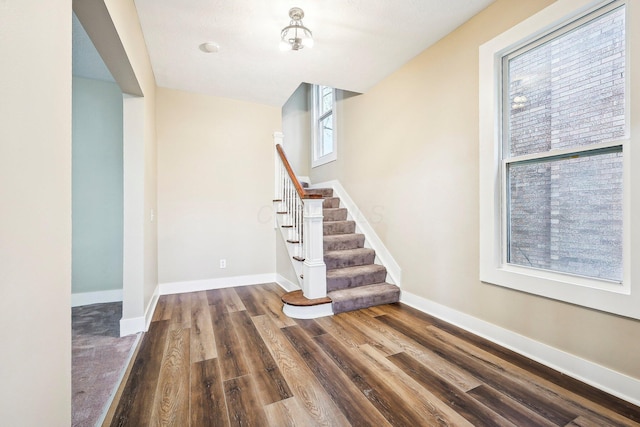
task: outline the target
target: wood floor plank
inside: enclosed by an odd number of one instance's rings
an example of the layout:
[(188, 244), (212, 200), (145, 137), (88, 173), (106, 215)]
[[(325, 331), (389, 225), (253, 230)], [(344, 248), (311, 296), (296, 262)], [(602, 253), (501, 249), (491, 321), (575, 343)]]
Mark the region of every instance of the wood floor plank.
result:
[(567, 427), (602, 427), (602, 424), (586, 419), (583, 417), (578, 417), (567, 425)]
[(304, 427), (318, 425), (315, 421), (301, 406), (298, 402), (297, 398), (292, 397), (287, 399), (273, 403), (264, 407), (265, 412), (270, 426), (286, 427)]
[(247, 290), (252, 296), (253, 301), (260, 307), (259, 310), (263, 313), (269, 315), (280, 328), (296, 325), (295, 320), (285, 315), (282, 310), (283, 306), (281, 299), (283, 293), (279, 291), (279, 287), (274, 284), (266, 284), (264, 285), (260, 285), (260, 287), (252, 286), (247, 287)]
[(310, 337), (312, 337), (326, 333), (326, 331), (313, 319), (294, 319), (296, 324), (302, 328)]
[(562, 374), (551, 368), (515, 352), (465, 330), (433, 317), (429, 322), (435, 327), (469, 343), (474, 346), (532, 374), (556, 385), (559, 389), (576, 391), (586, 400), (599, 406), (608, 408), (612, 411), (636, 422), (640, 422), (640, 408), (632, 404), (573, 378)]
[(343, 313), (348, 316), (343, 320), (347, 323), (354, 329), (360, 331), (365, 337), (366, 344), (370, 345), (387, 355), (395, 354), (403, 351), (402, 346), (398, 345), (397, 341), (390, 340), (387, 333), (388, 329), (384, 325), (372, 318), (357, 311)]
[(246, 360), (242, 349), (239, 345), (237, 336), (230, 318), (230, 314), (226, 312), (226, 309), (222, 300), (218, 300), (215, 304), (209, 306), (220, 368), (223, 380), (225, 380), (246, 375), (250, 373), (250, 368)]
[(262, 315), (266, 313), (263, 307), (259, 302), (251, 291), (250, 286), (240, 287), (234, 288), (236, 293), (251, 316), (257, 316)]
[(190, 342), (190, 329), (170, 329), (162, 361), (152, 412), (150, 426), (183, 426), (188, 425), (190, 418), (189, 412), (190, 402), (190, 358), (189, 354)]
[(161, 364), (161, 356), (164, 352), (169, 326), (169, 320), (161, 320), (151, 323), (149, 331), (145, 333), (126, 384), (111, 423), (111, 426), (139, 426), (148, 425), (153, 406)]
[(172, 312), (173, 306), (171, 299), (172, 295), (163, 295), (159, 297), (152, 319), (152, 322), (163, 320), (170, 320)]
[(239, 340), (239, 347), (243, 348), (245, 357), (250, 367), (251, 372), (258, 391), (258, 395), (264, 405), (267, 405), (293, 396), (286, 381), (282, 375), (278, 367), (248, 314), (247, 311), (235, 312), (230, 314), (231, 321), (233, 325)]
[(371, 404), (377, 401), (378, 392), (370, 387), (355, 382), (334, 363), (326, 358), (326, 353), (319, 348), (315, 341), (308, 337), (298, 326), (282, 328), (283, 333), (310, 369), (332, 399), (352, 425), (365, 426), (380, 426), (391, 425), (384, 416), (386, 412), (392, 415), (394, 409), (388, 406), (382, 408), (385, 412), (380, 410), (376, 404)]
[(205, 292), (197, 292), (192, 295), (191, 306), (191, 314), (190, 353), (191, 363), (217, 358), (217, 350), (208, 300)]
[(324, 334), (313, 339), (322, 349), (367, 398), (392, 425), (424, 425), (424, 419), (412, 411), (410, 405), (380, 378), (369, 370), (362, 361), (355, 358), (348, 354), (349, 350), (344, 347), (333, 337), (329, 334)]
[(394, 318), (408, 322), (414, 325), (414, 327), (423, 328), (434, 325), (439, 321), (436, 318), (405, 304), (398, 303), (395, 303), (372, 307), (372, 310)]
[(418, 342), (422, 345), (454, 363), (461, 368), (473, 373), (479, 380), (519, 402), (545, 418), (559, 425), (564, 425), (577, 417), (575, 411), (567, 409), (553, 400), (542, 396), (509, 377), (503, 375), (501, 371), (492, 369), (491, 365), (478, 360), (476, 355), (470, 355), (465, 351), (445, 341), (436, 338), (424, 328), (416, 328), (413, 323), (406, 323), (399, 319), (385, 315), (377, 318)]
[(380, 315), (388, 314), (388, 311), (381, 309), (377, 306), (366, 308), (357, 311), (368, 316), (372, 317), (376, 317)]
[(582, 396), (567, 390), (533, 374), (527, 370), (512, 364), (508, 361), (483, 350), (465, 340), (451, 334), (435, 326), (429, 326), (426, 331), (442, 342), (446, 341), (479, 360), (484, 360), (486, 365), (495, 369), (500, 372), (509, 372), (509, 380), (543, 399), (549, 400), (562, 407), (569, 413), (575, 413), (579, 416), (596, 421), (604, 425), (612, 426), (617, 425), (624, 425), (628, 422), (627, 418)]
[(176, 301), (172, 311), (171, 322), (171, 326), (177, 328), (191, 328), (191, 293), (183, 293), (175, 295)]
[(508, 420), (517, 426), (526, 427), (549, 427), (556, 426), (557, 424), (532, 411), (511, 398), (485, 385), (480, 385), (467, 393), (487, 407), (498, 413), (504, 418)]
[(220, 294), (224, 301), (226, 308), (227, 312), (231, 313), (233, 312), (246, 310), (246, 309), (242, 301), (236, 292), (234, 288), (224, 288), (220, 290)]
[(314, 422), (308, 425), (329, 426), (351, 426), (346, 418), (331, 399), (310, 368), (296, 351), (283, 333), (267, 315), (263, 315), (251, 318), (290, 387), (299, 404)]
[(462, 329), (402, 304), (391, 304), (372, 308), (373, 313), (380, 313), (407, 320), (411, 315), (415, 315), (416, 319), (424, 322), (425, 327), (431, 326), (447, 332), (451, 335), (463, 340), (480, 350), (491, 354), (507, 362), (512, 366), (516, 366), (535, 376), (544, 379), (557, 387), (548, 387), (560, 393), (565, 393), (567, 389), (574, 390), (580, 393), (580, 399), (588, 406), (596, 405), (600, 408), (607, 408), (610, 412), (611, 417), (615, 420), (630, 419), (636, 422), (640, 421), (640, 408), (632, 404), (567, 376), (560, 374), (552, 369), (505, 348), (499, 346), (487, 340)]
[(223, 298), (221, 291), (221, 289), (215, 289), (211, 290), (207, 290), (205, 291), (207, 298), (208, 304), (210, 305), (223, 304), (222, 307), (224, 308), (223, 312), (226, 312), (226, 308), (224, 307)]
[[(389, 385), (392, 389), (397, 391), (400, 396), (411, 396), (409, 403), (414, 411), (420, 416), (429, 418), (429, 422), (435, 425), (466, 426), (474, 425), (465, 418), (463, 413), (458, 411), (437, 397), (432, 391), (430, 387), (424, 387), (387, 359), (384, 354), (380, 353), (378, 350), (367, 344), (361, 347), (359, 352), (367, 359), (367, 366), (371, 363), (370, 369), (374, 369), (385, 383)], [(506, 425), (503, 421), (493, 425), (503, 426)]]
[(421, 363), (428, 366), (459, 389), (463, 391), (468, 391), (480, 385), (480, 381), (468, 372), (460, 369), (446, 360), (412, 340), (408, 339), (405, 335), (397, 333), (394, 329), (389, 327), (377, 319), (363, 314), (359, 312), (354, 312), (354, 317), (362, 324), (366, 325), (368, 334), (371, 329), (377, 332), (383, 341), (382, 341), (387, 348), (398, 348), (412, 357)]
[(242, 427), (247, 426), (257, 427), (269, 425), (262, 405), (254, 387), (252, 379), (250, 375), (247, 375), (231, 379), (224, 382), (224, 391), (229, 414), (230, 425)]
[(224, 427), (229, 425), (229, 421), (221, 376), (217, 359), (210, 359), (191, 364), (191, 403), (190, 408), (191, 422), (191, 426), (196, 427)]
[(320, 318), (314, 320), (328, 333), (336, 338), (344, 345), (349, 348), (357, 348), (367, 342), (366, 337), (358, 331), (356, 335), (351, 334), (350, 330), (345, 329), (342, 323), (336, 320), (337, 316), (329, 316)]
[(441, 401), (447, 404), (475, 426), (521, 426), (521, 424), (514, 424), (508, 421), (489, 408), (457, 388), (424, 365), (403, 352), (389, 356), (386, 358), (393, 363), (434, 395)]

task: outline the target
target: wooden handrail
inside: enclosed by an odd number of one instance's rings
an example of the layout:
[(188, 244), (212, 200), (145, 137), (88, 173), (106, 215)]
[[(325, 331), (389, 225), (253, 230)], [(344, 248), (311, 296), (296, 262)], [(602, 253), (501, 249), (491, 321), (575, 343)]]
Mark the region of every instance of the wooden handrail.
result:
[(276, 148), (282, 162), (290, 178), (293, 183), (298, 194), (301, 199), (320, 199), (324, 197), (320, 194), (308, 194), (295, 175), (281, 145), (276, 143)]

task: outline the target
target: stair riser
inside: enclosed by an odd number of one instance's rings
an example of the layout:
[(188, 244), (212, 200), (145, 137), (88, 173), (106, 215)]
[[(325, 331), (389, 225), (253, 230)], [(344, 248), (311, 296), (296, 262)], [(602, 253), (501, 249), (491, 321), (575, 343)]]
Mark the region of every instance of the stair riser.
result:
[(332, 251), (353, 249), (360, 248), (364, 247), (364, 235), (352, 235), (354, 236), (345, 235), (345, 239), (330, 239), (332, 240), (325, 239), (323, 246), (325, 252)]
[(344, 208), (340, 208), (336, 209), (323, 209), (323, 221), (347, 221), (347, 210)]
[(323, 198), (326, 198), (333, 197), (333, 189), (329, 188), (315, 189), (308, 189), (308, 188), (304, 191), (308, 194), (319, 194), (323, 196)]
[(360, 274), (349, 277), (327, 277), (327, 292), (343, 289), (351, 288), (384, 282), (386, 278), (386, 269), (365, 274)]
[(347, 221), (343, 222), (334, 222), (336, 223), (328, 222), (323, 223), (323, 231), (324, 235), (346, 234), (350, 234), (355, 232), (355, 222), (351, 221)]
[(335, 208), (339, 208), (340, 206), (340, 199), (336, 197), (332, 197), (328, 198), (325, 198), (323, 202), (323, 207), (324, 209)]
[(332, 304), (333, 312), (336, 314), (344, 312), (351, 311), (374, 306), (398, 302), (400, 297), (400, 289), (395, 289), (387, 292), (375, 294), (374, 295), (359, 297), (344, 301), (334, 301)]
[(329, 270), (340, 268), (358, 266), (372, 264), (374, 263), (375, 253), (367, 253), (365, 254), (361, 254), (350, 256), (325, 255), (324, 260), (326, 265), (326, 269)]

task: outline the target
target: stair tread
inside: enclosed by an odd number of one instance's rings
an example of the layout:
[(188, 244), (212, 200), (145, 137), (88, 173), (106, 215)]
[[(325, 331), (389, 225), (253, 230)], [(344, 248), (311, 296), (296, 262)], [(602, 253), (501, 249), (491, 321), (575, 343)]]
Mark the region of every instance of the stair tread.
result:
[(328, 236), (328, 235), (349, 234), (353, 234), (355, 231), (355, 221), (351, 220), (333, 221), (323, 221), (323, 235)]
[(343, 277), (348, 277), (358, 275), (366, 274), (379, 271), (386, 271), (386, 268), (384, 266), (377, 264), (369, 264), (358, 266), (346, 267), (330, 270), (327, 271), (326, 275), (327, 279)]
[(324, 255), (326, 257), (343, 257), (356, 255), (363, 254), (375, 253), (375, 250), (368, 248), (355, 248), (353, 249), (349, 249), (330, 251), (325, 252)]
[(357, 295), (366, 295), (383, 291), (395, 291), (399, 290), (399, 287), (393, 284), (390, 284), (386, 282), (379, 283), (368, 285), (351, 288), (337, 290), (326, 293), (334, 302), (341, 299), (350, 298)]
[(365, 235), (358, 233), (347, 233), (343, 234), (336, 234), (324, 235), (323, 240), (323, 247), (325, 252), (358, 248), (364, 247)]
[(342, 289), (353, 288), (384, 282), (387, 276), (387, 271), (384, 266), (377, 264), (363, 264), (365, 265), (348, 266), (332, 269), (327, 269), (326, 278), (327, 291), (334, 291)]
[(359, 238), (364, 237), (364, 235), (360, 233), (346, 233), (344, 234), (324, 235), (323, 238), (325, 241), (334, 240), (349, 240), (355, 238)]

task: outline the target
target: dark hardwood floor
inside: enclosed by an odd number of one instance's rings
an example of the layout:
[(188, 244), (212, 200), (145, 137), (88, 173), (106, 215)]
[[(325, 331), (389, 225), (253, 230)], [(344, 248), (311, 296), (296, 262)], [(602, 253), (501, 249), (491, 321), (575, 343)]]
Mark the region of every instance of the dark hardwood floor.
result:
[(640, 408), (595, 389), (485, 340), (401, 304), (394, 304), (312, 320), (293, 320), (282, 314), (280, 298), (283, 292), (276, 283), (160, 297), (151, 326), (140, 346), (118, 400), (114, 402), (105, 424), (115, 426), (169, 425), (174, 426), (413, 426), (447, 425), (504, 426), (640, 426)]

